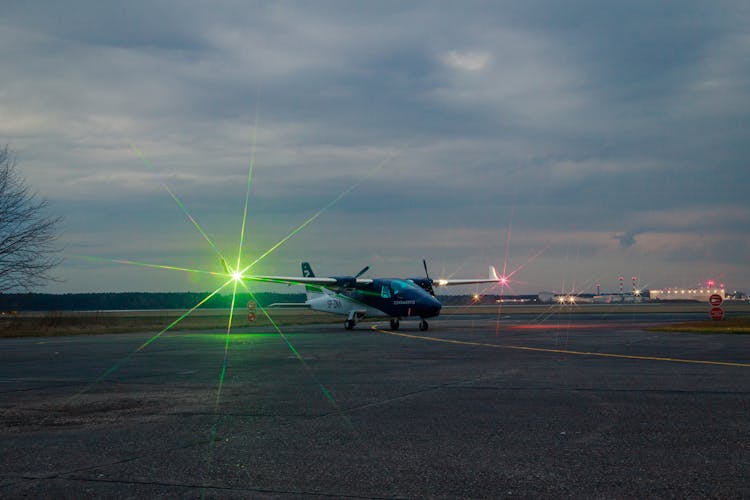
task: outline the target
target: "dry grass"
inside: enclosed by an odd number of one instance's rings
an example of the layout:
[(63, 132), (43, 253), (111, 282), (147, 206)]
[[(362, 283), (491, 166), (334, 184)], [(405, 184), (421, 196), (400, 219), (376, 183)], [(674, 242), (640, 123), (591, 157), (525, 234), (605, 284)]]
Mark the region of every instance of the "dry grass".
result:
[[(0, 316), (0, 338), (146, 332), (159, 333), (181, 317), (184, 311), (174, 310), (157, 310), (153, 311), (117, 311), (65, 312), (61, 311), (31, 312)], [(444, 307), (441, 316), (472, 314), (495, 314), (499, 312), (503, 315), (552, 313), (601, 314), (700, 312), (708, 313), (707, 304), (642, 304), (598, 305), (584, 304), (571, 306), (545, 305), (493, 305)], [(726, 310), (731, 317), (722, 321), (700, 321), (655, 327), (653, 331), (676, 332), (729, 333), (739, 334), (750, 333), (750, 304), (746, 303), (727, 304)], [(172, 331), (205, 330), (226, 331), (229, 315), (229, 310), (209, 309), (195, 311), (172, 327)], [(278, 326), (308, 324), (343, 323), (344, 317), (305, 309), (273, 309), (269, 311)], [(245, 328), (252, 326), (267, 327), (271, 322), (258, 310), (256, 322), (248, 322), (245, 310), (238, 310), (233, 318), (232, 329)]]
[[(102, 334), (142, 332), (158, 332), (168, 327), (182, 316), (183, 311), (88, 312), (69, 312), (52, 311), (43, 313), (31, 313), (0, 317), (0, 338)], [(175, 331), (196, 330), (226, 330), (229, 320), (229, 312), (224, 310), (195, 311), (169, 329)], [(280, 326), (296, 324), (318, 324), (338, 321), (341, 317), (305, 310), (275, 310), (271, 313), (274, 321)], [(249, 322), (245, 311), (241, 311), (232, 318), (232, 329), (245, 328), (252, 326), (271, 326), (269, 321), (259, 310), (255, 322)]]

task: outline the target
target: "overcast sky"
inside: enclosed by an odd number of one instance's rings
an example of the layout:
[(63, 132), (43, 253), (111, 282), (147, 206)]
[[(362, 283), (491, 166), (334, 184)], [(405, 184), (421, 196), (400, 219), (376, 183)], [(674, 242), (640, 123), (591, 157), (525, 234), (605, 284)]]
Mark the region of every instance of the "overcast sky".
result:
[(515, 270), (513, 291), (570, 290), (617, 290), (617, 276), (638, 276), (641, 287), (689, 286), (712, 278), (729, 288), (750, 291), (750, 5), (747, 1), (507, 2), (196, 2), (4, 1), (0, 21), (0, 140), (16, 152), (20, 173), (64, 220), (62, 281), (37, 291), (213, 291), (218, 279), (207, 276), (78, 258), (83, 256), (221, 271), (219, 257), (168, 192), (173, 192), (224, 255), (236, 260), (250, 160), (255, 153), (243, 263), (253, 260), (327, 205), (327, 210), (255, 266), (256, 273), (295, 275), (301, 260), (309, 260), (317, 274), (352, 274), (370, 264), (370, 276), (422, 275), (422, 259), (427, 258), (432, 276), (485, 276), (488, 264)]

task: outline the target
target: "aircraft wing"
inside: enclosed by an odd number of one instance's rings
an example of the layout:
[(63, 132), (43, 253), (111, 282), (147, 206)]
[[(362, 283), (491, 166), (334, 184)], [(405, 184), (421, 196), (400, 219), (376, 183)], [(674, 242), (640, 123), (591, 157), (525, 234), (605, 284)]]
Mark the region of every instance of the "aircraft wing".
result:
[(433, 280), (433, 286), (444, 286), (463, 285), (483, 283), (502, 283), (503, 278), (499, 277), (494, 266), (489, 266), (489, 274), (488, 278), (451, 279), (437, 279)]
[(274, 303), (267, 306), (267, 309), (276, 308), (283, 308), (304, 309), (310, 309), (310, 304), (306, 303)]
[(255, 281), (286, 284), (309, 285), (314, 285), (329, 288), (334, 288), (357, 284), (368, 284), (372, 283), (372, 279), (354, 278), (315, 277), (300, 277), (278, 276), (248, 276), (243, 279)]

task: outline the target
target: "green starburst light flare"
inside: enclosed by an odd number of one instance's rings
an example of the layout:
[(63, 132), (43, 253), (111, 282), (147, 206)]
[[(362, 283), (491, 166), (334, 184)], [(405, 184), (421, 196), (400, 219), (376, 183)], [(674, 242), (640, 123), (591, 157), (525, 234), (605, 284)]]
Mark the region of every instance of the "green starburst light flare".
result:
[[(211, 430), (211, 446), (213, 446), (219, 421), (222, 393), (227, 370), (230, 344), (232, 336), (232, 321), (234, 317), (237, 298), (237, 291), (240, 286), (257, 302), (254, 292), (247, 285), (247, 281), (266, 281), (248, 273), (259, 263), (335, 205), (397, 157), (410, 140), (389, 157), (368, 169), (363, 176), (248, 264), (243, 264), (243, 253), (246, 237), (250, 194), (255, 158), (255, 141), (257, 129), (257, 114), (256, 116), (251, 157), (248, 170), (245, 198), (237, 255), (234, 266), (228, 265), (226, 258), (179, 197), (165, 183), (161, 183), (164, 188), (207, 243), (222, 264), (223, 272), (130, 260), (77, 255), (70, 256), (91, 261), (113, 263), (139, 267), (213, 276), (220, 280), (220, 285), (189, 309), (130, 353), (125, 356), (76, 394), (71, 399), (82, 394), (117, 371), (128, 359), (141, 352), (207, 302), (231, 285), (231, 302), (224, 344), (224, 354), (218, 378), (216, 398), (214, 406), (214, 423)], [(315, 382), (326, 400), (348, 425), (352, 424), (334, 399), (331, 393), (320, 381), (301, 355), (271, 316), (261, 305), (260, 309), (275, 331), (305, 370)], [(152, 168), (145, 156), (134, 145), (133, 150), (145, 165)]]

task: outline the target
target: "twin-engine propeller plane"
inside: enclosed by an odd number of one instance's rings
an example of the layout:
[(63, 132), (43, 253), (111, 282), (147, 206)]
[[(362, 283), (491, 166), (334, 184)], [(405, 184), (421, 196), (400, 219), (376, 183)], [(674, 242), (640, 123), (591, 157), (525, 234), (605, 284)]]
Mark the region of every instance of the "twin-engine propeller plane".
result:
[(425, 268), (425, 277), (419, 277), (399, 279), (393, 278), (361, 278), (363, 274), (369, 270), (369, 265), (354, 276), (330, 277), (316, 277), (309, 263), (305, 262), (301, 264), (303, 277), (267, 276), (254, 276), (246, 278), (256, 281), (292, 284), (300, 284), (306, 287), (307, 299), (304, 304), (275, 304), (275, 306), (291, 306), (306, 307), (313, 310), (345, 315), (344, 327), (348, 330), (353, 329), (357, 322), (367, 316), (374, 317), (390, 317), (390, 325), (392, 329), (398, 329), (401, 318), (420, 318), (419, 328), (423, 331), (429, 329), (426, 319), (438, 316), (442, 306), (435, 296), (434, 287), (483, 283), (501, 283), (503, 278), (499, 277), (494, 267), (490, 265), (488, 278), (458, 279), (431, 279), (427, 271), (426, 261), (422, 261)]

